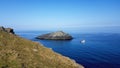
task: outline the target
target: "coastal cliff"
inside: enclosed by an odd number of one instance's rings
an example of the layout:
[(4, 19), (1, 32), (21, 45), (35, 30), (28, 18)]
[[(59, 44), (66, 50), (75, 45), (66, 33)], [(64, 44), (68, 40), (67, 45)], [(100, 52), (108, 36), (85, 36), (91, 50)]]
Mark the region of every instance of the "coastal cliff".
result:
[(0, 30), (0, 62), (1, 60), (0, 64), (0, 68), (84, 68), (83, 66), (78, 64), (72, 60), (67, 57), (66, 57), (54, 52), (50, 49), (43, 46), (42, 44), (28, 40), (15, 35), (7, 32), (6, 30), (4, 31), (5, 30)]

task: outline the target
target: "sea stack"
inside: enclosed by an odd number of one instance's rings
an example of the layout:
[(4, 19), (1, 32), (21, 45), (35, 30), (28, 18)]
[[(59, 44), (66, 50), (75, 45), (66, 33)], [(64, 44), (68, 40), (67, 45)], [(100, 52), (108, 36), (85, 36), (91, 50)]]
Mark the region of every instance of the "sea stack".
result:
[(58, 32), (54, 32), (46, 34), (41, 35), (35, 38), (39, 39), (52, 40), (72, 40), (74, 38), (72, 36), (67, 33), (66, 33), (62, 31), (56, 31)]

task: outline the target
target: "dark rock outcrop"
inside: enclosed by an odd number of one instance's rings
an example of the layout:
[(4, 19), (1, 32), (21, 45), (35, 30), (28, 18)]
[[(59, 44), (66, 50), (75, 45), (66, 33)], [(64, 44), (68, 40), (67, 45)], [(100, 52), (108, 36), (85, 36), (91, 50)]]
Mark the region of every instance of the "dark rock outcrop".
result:
[(49, 34), (44, 34), (35, 38), (40, 39), (53, 40), (69, 40), (73, 39), (73, 37), (67, 33), (66, 33), (62, 31), (56, 31), (58, 32), (47, 33)]
[(11, 28), (5, 28), (6, 32), (14, 34), (14, 30)]
[(5, 29), (2, 25), (0, 28), (0, 31), (5, 31)]
[(2, 25), (0, 28), (0, 31), (3, 31), (11, 34), (15, 34), (13, 29), (11, 28), (4, 28)]

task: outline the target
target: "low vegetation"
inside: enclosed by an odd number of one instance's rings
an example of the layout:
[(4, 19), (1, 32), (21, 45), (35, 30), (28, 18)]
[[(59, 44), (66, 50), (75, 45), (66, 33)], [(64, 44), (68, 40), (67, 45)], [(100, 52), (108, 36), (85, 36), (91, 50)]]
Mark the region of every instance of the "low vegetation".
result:
[(25, 39), (15, 35), (7, 33), (8, 32), (0, 31), (0, 68), (84, 68), (80, 65), (79, 65), (73, 61), (68, 58), (54, 52), (50, 49), (47, 48), (36, 42), (35, 42), (28, 40)]

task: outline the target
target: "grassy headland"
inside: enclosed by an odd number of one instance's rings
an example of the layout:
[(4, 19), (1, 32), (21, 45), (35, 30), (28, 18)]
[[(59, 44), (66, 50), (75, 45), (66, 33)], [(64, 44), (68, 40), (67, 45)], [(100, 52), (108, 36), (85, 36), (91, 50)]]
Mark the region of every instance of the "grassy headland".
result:
[(59, 54), (52, 51), (52, 50), (47, 48), (36, 42), (35, 42), (28, 40), (25, 39), (20, 37), (13, 34), (8, 33), (3, 31), (0, 31), (0, 68), (83, 68), (83, 66), (79, 65), (70, 59)]

